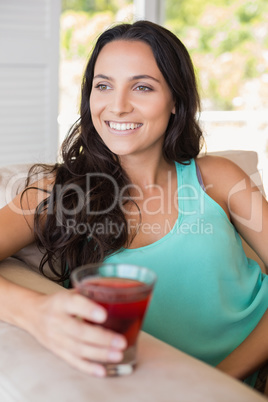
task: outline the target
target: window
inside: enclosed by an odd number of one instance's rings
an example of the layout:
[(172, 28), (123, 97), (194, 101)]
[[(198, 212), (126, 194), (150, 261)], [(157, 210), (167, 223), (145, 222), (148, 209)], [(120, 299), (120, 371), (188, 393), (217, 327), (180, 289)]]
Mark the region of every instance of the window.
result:
[(165, 17), (164, 25), (176, 33), (190, 51), (199, 79), (203, 113), (201, 119), (204, 130), (208, 152), (229, 149), (241, 149), (254, 150), (258, 153), (260, 169), (264, 172), (263, 177), (266, 193), (268, 193), (268, 52), (268, 5), (267, 0), (216, 0), (212, 2), (208, 0), (166, 0)]

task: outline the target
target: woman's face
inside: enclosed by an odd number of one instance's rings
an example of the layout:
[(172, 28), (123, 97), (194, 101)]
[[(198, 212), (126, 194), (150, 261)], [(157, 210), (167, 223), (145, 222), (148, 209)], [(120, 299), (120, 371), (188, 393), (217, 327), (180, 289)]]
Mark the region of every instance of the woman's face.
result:
[(153, 151), (161, 153), (165, 133), (171, 113), (175, 113), (174, 101), (170, 90), (158, 67), (150, 46), (141, 41), (130, 41), (118, 40), (105, 45), (98, 56), (95, 66), (92, 90), (90, 97), (90, 107), (94, 126), (106, 145), (111, 151), (119, 156), (135, 155)]

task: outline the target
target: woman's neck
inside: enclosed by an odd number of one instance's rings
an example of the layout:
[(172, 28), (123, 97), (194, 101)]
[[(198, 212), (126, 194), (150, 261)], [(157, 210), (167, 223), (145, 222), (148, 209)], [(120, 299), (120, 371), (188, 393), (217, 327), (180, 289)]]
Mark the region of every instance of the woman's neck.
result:
[(174, 168), (174, 164), (168, 162), (164, 159), (163, 155), (150, 157), (146, 156), (146, 157), (132, 155), (130, 156), (125, 156), (120, 158), (121, 165), (128, 175), (132, 183), (139, 186), (144, 189), (149, 188), (153, 185), (162, 185), (166, 181), (167, 173)]

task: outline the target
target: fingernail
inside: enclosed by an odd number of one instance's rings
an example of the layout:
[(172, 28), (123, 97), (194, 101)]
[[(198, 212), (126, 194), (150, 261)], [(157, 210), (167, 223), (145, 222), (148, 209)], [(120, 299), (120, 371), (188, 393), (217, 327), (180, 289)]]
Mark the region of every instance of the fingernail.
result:
[(122, 353), (117, 351), (111, 350), (110, 352), (109, 350), (108, 357), (109, 361), (112, 361), (116, 362), (121, 360), (122, 358)]
[(125, 340), (120, 337), (116, 337), (112, 339), (111, 344), (113, 347), (118, 348), (123, 348), (127, 345), (126, 344)]
[(100, 377), (104, 377), (106, 374), (105, 369), (102, 367), (96, 367), (95, 366), (94, 371), (95, 376)]
[(95, 310), (93, 310), (92, 314), (92, 318), (94, 321), (103, 322), (105, 320), (106, 316), (105, 312), (101, 310), (97, 309)]

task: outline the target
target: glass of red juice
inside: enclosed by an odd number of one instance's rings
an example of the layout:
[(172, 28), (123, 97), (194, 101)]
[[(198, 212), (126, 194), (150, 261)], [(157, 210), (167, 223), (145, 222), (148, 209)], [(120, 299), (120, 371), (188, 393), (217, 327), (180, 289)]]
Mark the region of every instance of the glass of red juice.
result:
[(124, 352), (124, 359), (118, 363), (109, 363), (105, 364), (106, 371), (108, 376), (115, 376), (124, 375), (132, 373), (136, 365), (136, 352), (138, 335), (151, 297), (153, 288), (156, 281), (156, 277), (155, 273), (147, 268), (134, 265), (124, 264), (98, 264), (88, 264), (78, 268), (71, 274), (71, 280), (74, 287), (83, 295), (106, 308), (108, 314), (107, 319), (103, 324), (97, 324), (116, 332), (122, 334), (126, 337), (128, 346)]

